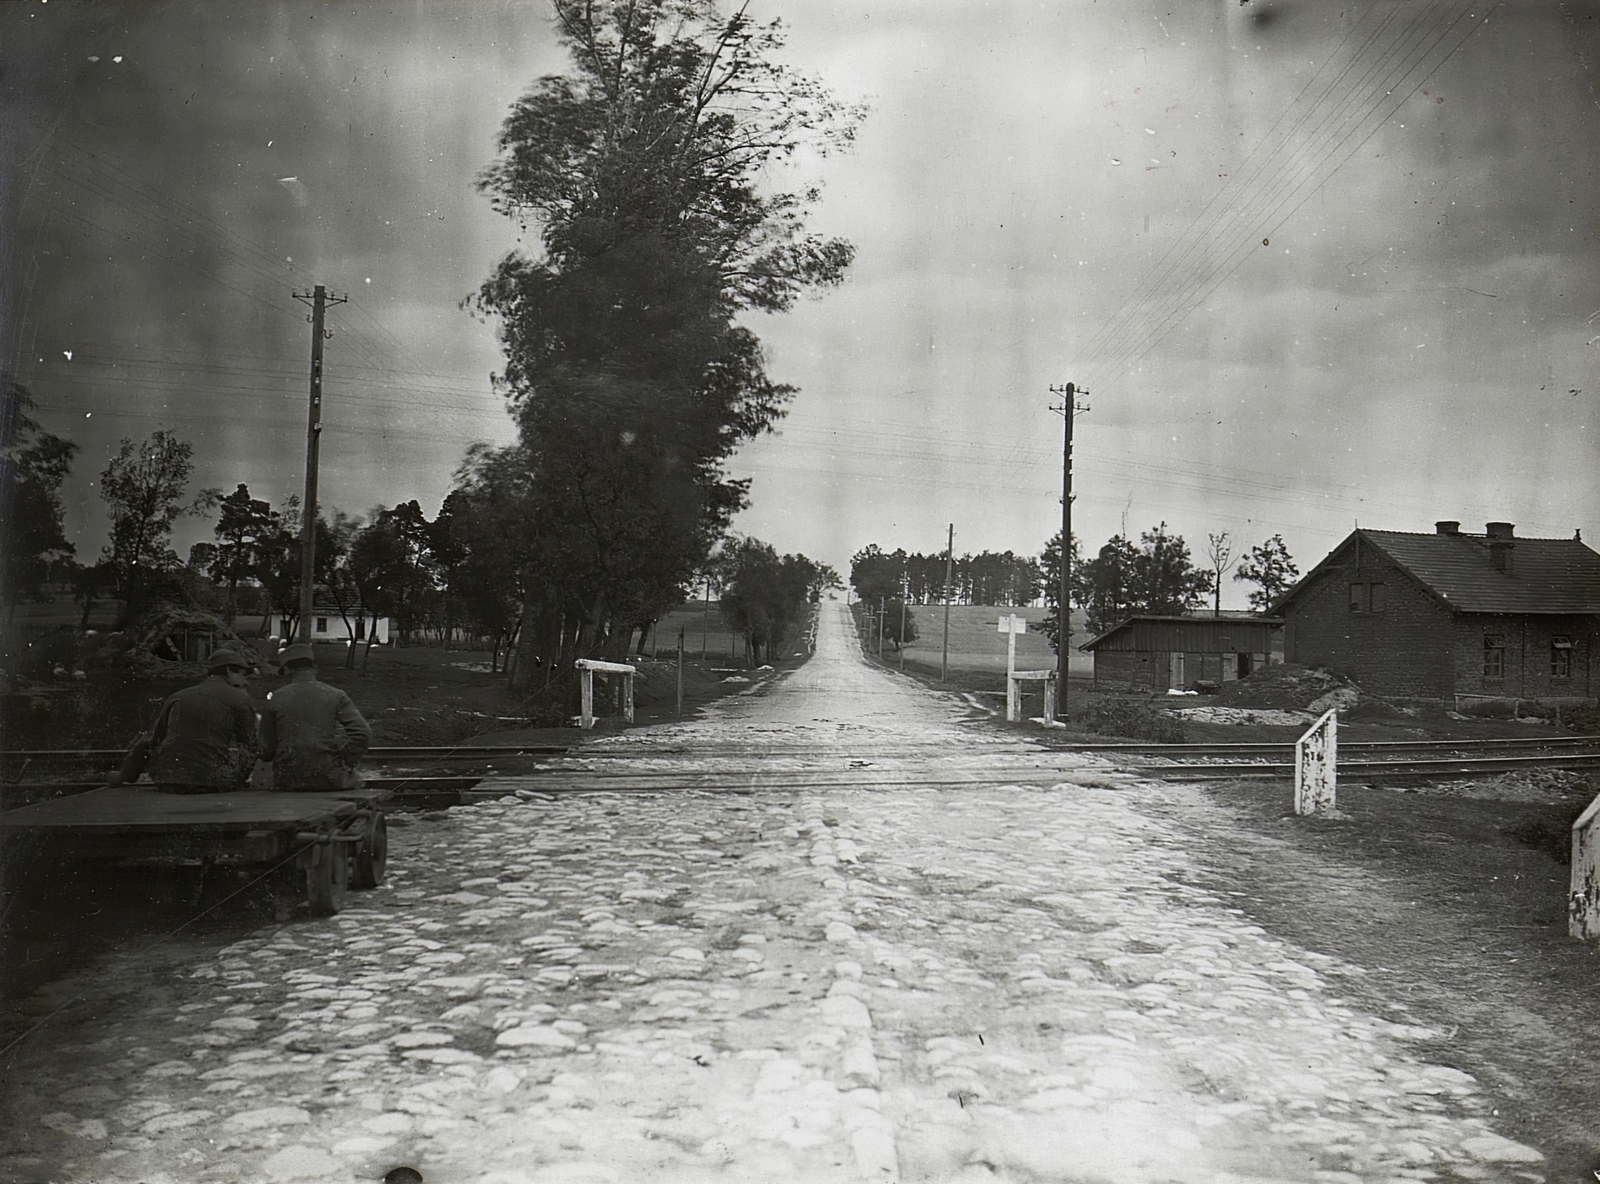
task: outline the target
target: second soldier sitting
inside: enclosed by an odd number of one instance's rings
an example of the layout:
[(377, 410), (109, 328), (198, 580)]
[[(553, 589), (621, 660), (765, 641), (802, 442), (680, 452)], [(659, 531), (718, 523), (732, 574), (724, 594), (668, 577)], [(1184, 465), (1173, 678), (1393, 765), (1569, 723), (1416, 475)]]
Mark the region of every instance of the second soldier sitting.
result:
[(318, 681), (313, 647), (305, 642), (288, 646), (279, 658), (292, 681), (269, 694), (261, 718), (261, 760), (272, 762), (274, 790), (321, 791), (358, 789), (362, 783), (355, 767), (370, 745), (372, 729), (344, 690)]

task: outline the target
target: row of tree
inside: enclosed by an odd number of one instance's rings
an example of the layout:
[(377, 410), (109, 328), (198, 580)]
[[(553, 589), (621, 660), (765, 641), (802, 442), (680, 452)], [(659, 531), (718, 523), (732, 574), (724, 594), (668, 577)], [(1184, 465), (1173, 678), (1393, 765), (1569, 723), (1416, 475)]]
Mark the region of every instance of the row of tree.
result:
[[(1209, 535), (1208, 568), (1197, 567), (1183, 536), (1171, 532), (1163, 522), (1141, 534), (1137, 545), (1121, 533), (1108, 540), (1091, 560), (1081, 559), (1076, 537), (1072, 538), (1068, 589), (1073, 607), (1083, 610), (1088, 631), (1096, 635), (1132, 615), (1192, 615), (1211, 597), (1213, 612), (1220, 613), (1220, 579), (1232, 568), (1234, 580), (1254, 584), (1247, 597), (1252, 610), (1263, 614), (1297, 580), (1299, 572), (1280, 534), (1252, 547), (1241, 559), (1234, 556), (1232, 538), (1225, 532)], [(1049, 541), (1040, 562), (1045, 575), (1045, 597), (1052, 614), (1041, 626), (1054, 643), (1059, 626), (1060, 532)]]
[(872, 543), (852, 557), (850, 581), (858, 596), (865, 601), (905, 598), (916, 605), (942, 602), (948, 588), (953, 603), (991, 605), (1026, 605), (1038, 598), (1043, 575), (1038, 559), (1006, 552), (962, 555), (948, 560), (949, 580), (947, 585), (947, 558), (943, 553), (928, 555), (897, 550), (888, 553)]
[[(1210, 596), (1214, 612), (1220, 612), (1221, 580), (1232, 570), (1234, 580), (1254, 585), (1247, 596), (1252, 609), (1263, 613), (1297, 580), (1299, 572), (1283, 540), (1277, 533), (1239, 556), (1227, 531), (1208, 535), (1207, 566), (1198, 566), (1184, 538), (1161, 523), (1141, 534), (1137, 543), (1119, 533), (1105, 543), (1091, 560), (1082, 559), (1077, 538), (1072, 539), (1069, 590), (1072, 607), (1083, 610), (1090, 633), (1099, 633), (1131, 615), (1187, 615), (1198, 611)], [(1052, 614), (1041, 626), (1054, 644), (1058, 628), (1061, 556), (1059, 531), (1038, 558), (988, 552), (951, 559), (946, 583), (947, 556), (888, 552), (873, 543), (853, 556), (850, 583), (864, 603), (893, 602), (896, 611), (885, 615), (885, 629), (897, 639), (899, 598), (918, 604), (941, 602), (947, 594), (953, 603), (996, 605), (1032, 604), (1042, 593)]]

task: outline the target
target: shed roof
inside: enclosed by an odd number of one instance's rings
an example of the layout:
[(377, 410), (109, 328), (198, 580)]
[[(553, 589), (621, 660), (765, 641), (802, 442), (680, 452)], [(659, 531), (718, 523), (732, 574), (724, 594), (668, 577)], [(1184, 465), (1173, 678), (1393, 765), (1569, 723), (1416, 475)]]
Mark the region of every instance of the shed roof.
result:
[(1189, 624), (1220, 623), (1254, 624), (1280, 628), (1285, 623), (1282, 617), (1262, 616), (1248, 612), (1227, 611), (1220, 614), (1186, 615), (1136, 614), (1124, 619), (1078, 647), (1082, 651), (1090, 650), (1106, 639), (1138, 622), (1165, 622)]
[(1600, 555), (1578, 539), (1513, 538), (1511, 571), (1498, 571), (1492, 562), (1489, 537), (1485, 534), (1430, 534), (1361, 529), (1354, 532), (1272, 607), (1279, 611), (1357, 537), (1379, 549), (1455, 612), (1562, 614), (1600, 614)]

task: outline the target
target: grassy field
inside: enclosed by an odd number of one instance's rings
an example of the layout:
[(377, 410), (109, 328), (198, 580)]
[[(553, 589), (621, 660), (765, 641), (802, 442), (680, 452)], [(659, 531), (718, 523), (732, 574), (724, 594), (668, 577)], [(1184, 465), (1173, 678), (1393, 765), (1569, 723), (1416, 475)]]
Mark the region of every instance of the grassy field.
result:
[(730, 631), (722, 618), (719, 602), (712, 600), (707, 608), (704, 602), (681, 605), (669, 610), (657, 624), (647, 649), (651, 654), (676, 652), (679, 629), (684, 631), (684, 650), (686, 658), (699, 659), (704, 652), (706, 662), (733, 666), (743, 664), (744, 647), (742, 637)]
[[(951, 605), (950, 613), (948, 666), (953, 670), (998, 674), (1005, 672), (1007, 659), (1007, 636), (997, 631), (998, 620), (1011, 613), (1028, 620), (1030, 630), (1017, 637), (1017, 668), (1023, 670), (1054, 669), (1056, 658), (1052, 647), (1036, 625), (1049, 614), (1044, 607), (1010, 607)], [(905, 647), (906, 663), (937, 671), (941, 665), (944, 631), (944, 607), (939, 605), (913, 606), (919, 636)], [(1069, 673), (1074, 676), (1092, 676), (1093, 668), (1091, 656), (1073, 650), (1069, 655)], [(884, 660), (898, 660), (891, 645), (885, 644)], [(1080, 621), (1075, 639), (1087, 639)]]

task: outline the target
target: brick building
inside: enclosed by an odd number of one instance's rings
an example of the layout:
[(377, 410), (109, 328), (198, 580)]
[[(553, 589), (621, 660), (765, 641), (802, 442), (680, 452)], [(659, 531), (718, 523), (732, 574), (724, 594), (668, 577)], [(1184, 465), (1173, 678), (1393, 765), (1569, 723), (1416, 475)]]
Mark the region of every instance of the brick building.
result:
[(1104, 690), (1161, 693), (1168, 689), (1183, 689), (1203, 680), (1217, 685), (1247, 676), (1253, 669), (1283, 660), (1281, 636), (1282, 620), (1245, 613), (1203, 617), (1189, 616), (1136, 615), (1125, 620), (1079, 647), (1093, 654), (1095, 687)]
[(1509, 699), (1594, 703), (1600, 684), (1595, 658), (1600, 645), (1600, 556), (1578, 539), (1517, 538), (1510, 523), (1488, 523), (1484, 535), (1462, 533), (1458, 522), (1441, 521), (1433, 534), (1357, 529), (1272, 607), (1285, 621), (1285, 650), (1288, 661), (1333, 670), (1378, 695), (1446, 700)]

